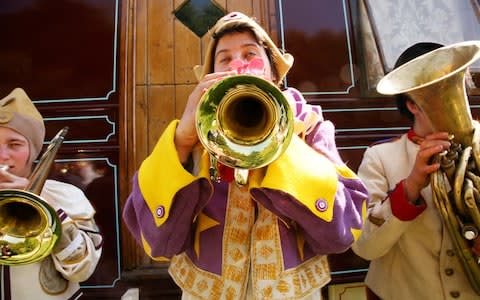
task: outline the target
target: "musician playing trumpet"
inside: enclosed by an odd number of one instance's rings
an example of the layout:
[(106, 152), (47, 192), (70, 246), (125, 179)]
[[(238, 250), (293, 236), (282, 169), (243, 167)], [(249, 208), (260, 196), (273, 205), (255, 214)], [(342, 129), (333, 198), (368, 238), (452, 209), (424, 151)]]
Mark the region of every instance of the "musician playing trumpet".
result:
[[(0, 299), (37, 299), (77, 299), (81, 294), (79, 283), (88, 279), (95, 269), (102, 251), (102, 238), (94, 219), (95, 210), (81, 190), (72, 185), (52, 180), (46, 180), (40, 195), (57, 213), (61, 222), (62, 232), (61, 236), (50, 254), (40, 261), (21, 265), (0, 265), (2, 285)], [(25, 190), (30, 182), (30, 176), (35, 160), (41, 151), (45, 135), (45, 128), (43, 118), (23, 89), (17, 88), (0, 101), (0, 190), (9, 189)], [(13, 253), (2, 244), (1, 259)]]
[(333, 124), (323, 119), (320, 107), (308, 105), (300, 92), (290, 87), (282, 92), (289, 98), (295, 118), (295, 133), (286, 151), (277, 159), (266, 167), (251, 170), (247, 184), (241, 185), (234, 182), (229, 167), (219, 167), (220, 181), (211, 180), (208, 172), (210, 161), (199, 141), (195, 127), (195, 115), (200, 98), (216, 81), (248, 72), (279, 85), (292, 65), (293, 57), (280, 51), (261, 27), (252, 19), (239, 12), (232, 12), (221, 18), (212, 29), (203, 67), (196, 69), (199, 82), (190, 95), (181, 119), (173, 121), (164, 132), (150, 156), (144, 161), (134, 178), (133, 190), (124, 208), (124, 220), (132, 234), (149, 256), (156, 260), (170, 259), (169, 273), (183, 291), (183, 299), (320, 299), (320, 289), (331, 280), (326, 254), (344, 252), (350, 247), (362, 227), (362, 207), (367, 196), (365, 188), (354, 173), (342, 162), (335, 145)]

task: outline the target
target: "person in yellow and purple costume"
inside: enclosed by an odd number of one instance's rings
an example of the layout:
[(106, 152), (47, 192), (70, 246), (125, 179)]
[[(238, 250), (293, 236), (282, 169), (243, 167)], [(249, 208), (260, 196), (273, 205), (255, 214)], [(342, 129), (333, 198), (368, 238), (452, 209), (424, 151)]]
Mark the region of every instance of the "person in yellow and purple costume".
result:
[(195, 69), (199, 83), (190, 95), (182, 118), (172, 122), (163, 133), (150, 156), (144, 161), (133, 179), (133, 189), (123, 210), (123, 218), (130, 231), (149, 256), (156, 260), (170, 259), (169, 273), (182, 290), (182, 299), (321, 299), (321, 290), (331, 279), (327, 258), (328, 254), (345, 252), (352, 244), (362, 229), (362, 213), (367, 195), (366, 188), (353, 171), (344, 164), (336, 148), (333, 123), (323, 119), (320, 107), (307, 104), (301, 93), (292, 87), (283, 91), (291, 106), (295, 117), (293, 137), (286, 151), (268, 166), (252, 171), (246, 185), (242, 186), (231, 180), (226, 167), (219, 182), (211, 180), (208, 172), (210, 161), (199, 141), (195, 127), (195, 112), (202, 94), (220, 79), (240, 73), (249, 68), (255, 69), (255, 74), (280, 86), (293, 63), (293, 56), (279, 50), (264, 30), (252, 19), (239, 12), (232, 12), (221, 18), (212, 29), (204, 65)]

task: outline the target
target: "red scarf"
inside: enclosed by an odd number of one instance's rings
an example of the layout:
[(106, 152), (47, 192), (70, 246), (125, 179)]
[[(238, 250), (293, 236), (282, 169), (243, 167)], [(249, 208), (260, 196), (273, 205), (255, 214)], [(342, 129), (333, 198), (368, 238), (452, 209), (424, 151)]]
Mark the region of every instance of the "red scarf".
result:
[(413, 129), (409, 129), (407, 133), (407, 135), (408, 139), (416, 144), (420, 145), (423, 142), (424, 138), (417, 135), (416, 134)]

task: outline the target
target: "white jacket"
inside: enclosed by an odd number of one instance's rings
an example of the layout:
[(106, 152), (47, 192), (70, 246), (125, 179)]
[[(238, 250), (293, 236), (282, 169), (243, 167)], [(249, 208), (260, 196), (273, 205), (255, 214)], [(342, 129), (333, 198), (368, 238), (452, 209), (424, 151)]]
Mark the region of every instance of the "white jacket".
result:
[(353, 246), (354, 252), (364, 258), (371, 261), (365, 283), (380, 297), (387, 300), (416, 300), (432, 300), (453, 299), (456, 294), (458, 299), (467, 300), (480, 299), (480, 295), (475, 294), (455, 253), (453, 244), (437, 210), (432, 202), (430, 185), (424, 189), (421, 194), (427, 204), (427, 209), (411, 221), (402, 221), (395, 217), (392, 213), (390, 200), (387, 193), (395, 188), (396, 184), (407, 177), (413, 167), (419, 146), (408, 139), (407, 133), (399, 138), (375, 145), (367, 149), (358, 171), (358, 175), (366, 185), (370, 194), (367, 214), (386, 221), (379, 226), (366, 219), (361, 236)]
[[(56, 269), (61, 273), (63, 277), (69, 281), (67, 289), (63, 293), (56, 295), (50, 295), (43, 290), (39, 282), (39, 272), (42, 261), (34, 263), (20, 266), (10, 266), (10, 279), (11, 299), (17, 300), (32, 299), (38, 300), (47, 299), (70, 299), (80, 288), (79, 283), (88, 279), (94, 271), (101, 255), (101, 246), (102, 240), (97, 227), (93, 218), (95, 213), (94, 209), (82, 191), (73, 185), (61, 182), (50, 180), (46, 180), (40, 196), (53, 207), (57, 212), (62, 211), (65, 213), (60, 213), (63, 229), (68, 224), (75, 224), (74, 230), (70, 232), (71, 234), (72, 242), (67, 246), (62, 249), (55, 248), (51, 255)], [(77, 257), (74, 262), (68, 258), (75, 255)], [(1, 285), (8, 284), (8, 281), (3, 281)], [(82, 253), (74, 253), (81, 250)]]

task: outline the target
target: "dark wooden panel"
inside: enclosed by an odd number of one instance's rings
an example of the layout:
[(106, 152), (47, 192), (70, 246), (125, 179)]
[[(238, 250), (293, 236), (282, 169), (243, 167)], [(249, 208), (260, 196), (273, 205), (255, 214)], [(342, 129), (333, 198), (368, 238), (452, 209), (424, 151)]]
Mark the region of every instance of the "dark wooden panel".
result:
[(353, 61), (353, 46), (349, 19), (347, 1), (320, 1), (299, 0), (295, 1), (280, 1), (283, 14), (279, 16), (283, 29), (282, 34), (285, 50), (293, 55), (295, 59), (294, 66), (287, 76), (287, 85), (295, 87), (304, 93), (308, 93), (324, 95), (344, 95), (353, 93), (352, 88), (355, 88), (355, 65)]
[(23, 87), (32, 98), (41, 101), (63, 101), (100, 99), (104, 100), (108, 99), (109, 94), (115, 91), (116, 79), (116, 9), (117, 1), (111, 0), (94, 1), (84, 0), (27, 0), (23, 1), (2, 1), (0, 8), (0, 35), (4, 41), (0, 50), (0, 94), (5, 94), (17, 86)]
[(97, 147), (107, 145), (118, 145), (118, 107), (115, 105), (108, 106), (92, 105), (85, 105), (67, 106), (63, 104), (60, 106), (52, 106), (38, 105), (44, 118), (46, 126), (46, 141), (48, 142), (59, 130), (65, 126), (69, 126), (69, 131), (63, 144), (81, 149), (82, 145), (94, 144)]
[(121, 278), (120, 231), (119, 166), (120, 162), (119, 125), (121, 117), (119, 110), (119, 69), (118, 19), (120, 0), (23, 0), (19, 1), (3, 1), (0, 5), (0, 34), (4, 41), (0, 50), (0, 95), (5, 95), (16, 86), (24, 88), (45, 119), (46, 131), (45, 147), (62, 126), (69, 126), (70, 130), (56, 158), (50, 178), (71, 183), (82, 189), (97, 211), (96, 220), (104, 237), (103, 252), (95, 273), (81, 286), (92, 296), (98, 288), (114, 292), (116, 300), (127, 287), (119, 283)]

